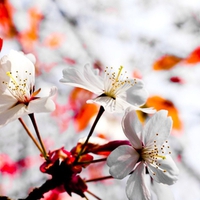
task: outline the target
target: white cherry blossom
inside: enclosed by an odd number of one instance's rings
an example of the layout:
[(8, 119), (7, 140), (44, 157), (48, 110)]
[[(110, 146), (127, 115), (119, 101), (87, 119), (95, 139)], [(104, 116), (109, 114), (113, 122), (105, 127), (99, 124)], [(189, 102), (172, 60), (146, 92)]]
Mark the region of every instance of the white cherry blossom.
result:
[[(99, 71), (97, 69), (93, 69), (88, 63), (83, 67), (68, 67), (63, 70), (63, 77), (59, 82), (88, 90), (97, 95), (97, 97), (91, 100), (86, 101), (89, 103), (96, 103), (101, 105), (107, 110), (111, 112), (123, 112), (128, 106), (135, 110), (140, 110), (144, 112), (151, 113), (156, 112), (152, 109), (144, 108), (139, 108), (146, 102), (148, 95), (147, 91), (145, 90), (144, 85), (142, 81), (138, 79), (131, 79), (127, 76), (126, 71), (123, 71), (122, 65), (116, 72), (112, 67), (110, 68), (106, 67), (105, 71), (103, 76), (99, 75)], [(127, 101), (127, 99), (127, 93), (129, 97)]]
[(54, 87), (51, 88), (49, 96), (40, 98), (37, 96), (41, 89), (35, 90), (35, 68), (33, 63), (36, 58), (31, 54), (24, 55), (22, 52), (14, 51), (16, 50), (11, 50), (9, 54), (4, 56), (0, 60), (0, 126), (7, 124), (11, 121), (21, 117), (26, 114), (42, 112), (47, 112), (51, 111), (55, 109), (54, 103), (51, 98), (56, 92), (57, 89)]
[(153, 115), (150, 119), (145, 125), (143, 129), (141, 124), (138, 119), (134, 111), (133, 110), (126, 113), (122, 121), (123, 130), (126, 136), (129, 140), (132, 146), (124, 145), (120, 146), (113, 151), (109, 156), (107, 160), (107, 163), (110, 168), (109, 171), (114, 178), (121, 179), (130, 174), (131, 174), (127, 182), (126, 190), (127, 196), (130, 200), (150, 200), (150, 193), (145, 181), (144, 177), (147, 169), (150, 175), (156, 182), (165, 184), (170, 185), (176, 182), (178, 178), (179, 171), (176, 165), (170, 156), (171, 152), (167, 139), (169, 136), (172, 126), (172, 121), (171, 117), (167, 117), (167, 111), (162, 110)]

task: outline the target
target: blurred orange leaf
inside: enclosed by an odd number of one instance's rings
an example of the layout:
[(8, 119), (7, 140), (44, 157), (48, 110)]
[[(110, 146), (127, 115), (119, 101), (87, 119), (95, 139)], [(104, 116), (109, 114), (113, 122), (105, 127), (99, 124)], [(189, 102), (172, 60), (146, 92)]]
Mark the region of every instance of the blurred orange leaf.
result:
[(84, 104), (81, 109), (80, 111), (75, 117), (76, 130), (79, 131), (81, 131), (85, 129), (91, 119), (98, 111), (98, 106), (94, 104)]
[(136, 113), (139, 120), (142, 124), (144, 124), (146, 119), (147, 119), (148, 115), (148, 114), (138, 110), (137, 109)]
[(163, 56), (153, 64), (153, 69), (156, 70), (168, 70), (175, 66), (178, 63), (182, 60), (182, 58), (172, 55), (165, 55)]
[(71, 93), (69, 97), (69, 101), (71, 106), (71, 109), (73, 109), (75, 114), (74, 118), (75, 126), (77, 130), (78, 131), (82, 131), (88, 124), (91, 119), (98, 111), (98, 106), (94, 104), (87, 104), (86, 102), (87, 100), (92, 98), (93, 94), (93, 93), (90, 92), (81, 88), (74, 88)]
[(14, 36), (17, 32), (16, 28), (15, 27), (12, 19), (13, 13), (13, 8), (11, 4), (10, 4), (8, 0), (1, 0), (0, 3), (0, 26), (2, 26), (2, 30), (4, 35), (4, 37), (10, 37)]
[(182, 125), (181, 120), (180, 120), (178, 111), (174, 105), (172, 101), (165, 99), (159, 96), (151, 96), (153, 97), (149, 97), (146, 104), (147, 107), (154, 107), (157, 111), (163, 109), (168, 110), (168, 115), (172, 117), (173, 123), (173, 128), (177, 130), (181, 130), (182, 129)]
[(73, 110), (74, 108), (75, 110), (80, 108), (80, 106), (81, 108), (83, 104), (85, 104), (88, 99), (92, 98), (93, 94), (92, 92), (91, 94), (91, 92), (84, 89), (75, 87), (71, 92), (69, 98), (69, 102)]
[(196, 48), (186, 59), (185, 62), (188, 64), (194, 64), (200, 62), (200, 47)]
[(19, 41), (20, 41), (23, 47), (26, 51), (32, 51), (33, 46), (36, 41), (38, 40), (39, 28), (40, 23), (43, 18), (43, 17), (42, 13), (37, 9), (39, 8), (34, 7), (28, 10), (29, 20), (29, 28), (26, 30), (20, 33)]

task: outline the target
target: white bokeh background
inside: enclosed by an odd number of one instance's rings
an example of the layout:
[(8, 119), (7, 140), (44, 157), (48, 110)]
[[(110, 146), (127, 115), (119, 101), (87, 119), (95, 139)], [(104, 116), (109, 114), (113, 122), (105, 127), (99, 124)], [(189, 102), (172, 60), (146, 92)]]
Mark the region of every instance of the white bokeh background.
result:
[[(200, 45), (200, 0), (194, 0), (147, 0), (103, 0), (99, 1), (87, 0), (83, 1), (77, 0), (20, 0), (9, 0), (14, 8), (13, 19), (17, 30), (21, 32), (30, 26), (28, 10), (34, 6), (45, 16), (38, 26), (38, 38), (30, 48), (25, 48), (19, 41), (17, 37), (9, 38), (0, 33), (4, 41), (1, 57), (8, 53), (10, 49), (21, 50), (36, 55), (38, 66), (42, 73), (37, 78), (36, 86), (42, 87), (44, 92), (52, 85), (58, 86), (58, 99), (62, 104), (67, 102), (67, 97), (72, 88), (58, 82), (62, 77), (62, 70), (69, 65), (63, 58), (70, 58), (76, 61), (75, 66), (83, 66), (86, 62), (93, 63), (100, 60), (102, 67), (109, 66), (118, 67), (122, 64), (130, 72), (137, 69), (140, 73), (150, 95), (159, 95), (172, 101), (178, 110), (183, 124), (183, 130), (178, 134), (173, 134), (170, 139), (172, 149), (175, 161), (178, 161), (176, 156), (179, 152), (182, 157), (181, 162), (177, 162), (180, 172), (179, 180), (171, 188), (176, 200), (200, 200), (200, 144), (200, 64), (190, 65), (181, 62), (171, 70), (155, 71), (151, 67), (157, 59), (166, 54), (170, 54), (181, 57), (186, 57), (196, 48)], [(0, 175), (0, 194), (9, 196), (13, 198), (21, 198), (27, 193), (29, 188), (41, 185), (47, 177), (41, 174), (38, 169), (42, 161), (37, 158), (38, 153), (31, 140), (27, 137), (18, 121), (15, 121), (0, 129), (0, 153), (6, 153), (14, 160), (31, 155), (36, 157), (35, 162), (28, 170), (11, 178), (10, 176)], [(79, 138), (84, 137), (88, 129), (80, 134), (76, 134), (72, 123), (64, 133), (60, 134), (55, 120), (48, 114), (37, 114), (36, 118), (44, 138), (50, 137), (49, 148), (54, 149), (64, 145), (66, 149), (70, 149), (75, 145)], [(125, 192), (126, 180), (113, 182), (111, 181), (89, 185), (92, 191), (104, 200), (114, 199), (119, 200), (126, 199)], [(97, 128), (98, 132), (107, 131), (112, 139), (123, 138), (120, 123), (113, 126), (109, 124), (107, 119), (113, 119), (108, 113), (102, 120)], [(60, 33), (63, 41), (58, 48), (54, 49), (45, 46), (45, 39), (53, 33)], [(179, 76), (184, 80), (184, 84), (180, 84), (169, 82), (170, 76)], [(47, 70), (46, 65), (54, 63), (53, 67)], [(24, 120), (31, 125), (29, 121), (25, 116)], [(75, 196), (73, 199), (79, 198)]]

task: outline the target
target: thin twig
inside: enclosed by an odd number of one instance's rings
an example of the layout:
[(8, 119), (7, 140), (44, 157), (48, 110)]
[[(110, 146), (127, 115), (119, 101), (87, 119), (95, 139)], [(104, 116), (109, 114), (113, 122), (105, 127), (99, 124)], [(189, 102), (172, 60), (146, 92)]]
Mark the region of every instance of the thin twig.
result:
[(101, 177), (93, 179), (87, 180), (84, 181), (86, 182), (89, 183), (87, 182), (92, 182), (104, 180), (109, 179), (113, 179), (113, 177), (111, 176), (104, 176), (106, 177)]
[(33, 113), (31, 114), (29, 114), (29, 116), (31, 120), (35, 130), (37, 136), (43, 150), (43, 155), (46, 160), (48, 158), (45, 147), (44, 146), (42, 139), (40, 135), (38, 127)]
[(107, 158), (103, 158), (99, 159), (93, 160), (91, 161), (79, 162), (76, 164), (86, 164), (95, 163), (102, 162), (107, 160)]
[(26, 131), (29, 136), (37, 147), (42, 154), (43, 154), (43, 151), (41, 147), (38, 143), (37, 141), (28, 128), (22, 119), (23, 118), (19, 118), (19, 120)]
[(103, 106), (100, 106), (100, 108), (95, 120), (86, 139), (85, 142), (82, 147), (77, 157), (76, 158), (75, 162), (73, 163), (76, 163), (81, 155), (84, 151), (84, 150), (87, 145), (89, 140), (92, 135), (97, 124), (100, 118), (105, 110)]
[(99, 200), (101, 200), (101, 198), (100, 198), (91, 192), (87, 190), (86, 192), (93, 196), (94, 197)]

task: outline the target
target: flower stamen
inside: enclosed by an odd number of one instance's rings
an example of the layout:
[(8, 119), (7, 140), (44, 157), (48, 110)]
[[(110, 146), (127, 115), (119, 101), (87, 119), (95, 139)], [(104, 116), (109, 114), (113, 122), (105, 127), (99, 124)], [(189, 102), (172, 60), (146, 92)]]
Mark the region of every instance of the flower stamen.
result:
[[(142, 160), (153, 165), (158, 169), (161, 164), (158, 161), (159, 158), (165, 160), (166, 158), (167, 157), (162, 154), (166, 153), (164, 151), (165, 147), (166, 149), (165, 145), (163, 145), (160, 147), (160, 151), (159, 148), (157, 146), (156, 142), (158, 141), (154, 140), (151, 146), (147, 147), (143, 146), (141, 151), (140, 152), (140, 156)], [(156, 133), (155, 136), (156, 137), (160, 134)], [(168, 148), (170, 147), (168, 146), (167, 146)]]
[(7, 73), (6, 71), (6, 75), (10, 77), (13, 81), (13, 84), (17, 86), (18, 86), (18, 84), (12, 75), (12, 73), (8, 71)]
[[(11, 94), (20, 102), (24, 103), (28, 103), (30, 99), (31, 93), (30, 95), (31, 88), (28, 87), (30, 87), (27, 83), (28, 79), (26, 78), (22, 80), (18, 75), (18, 71), (16, 71), (16, 76), (14, 77), (13, 73), (11, 71), (7, 71), (6, 74), (11, 80), (8, 82), (3, 81), (2, 83), (6, 85)], [(37, 90), (32, 96), (33, 97), (37, 95), (40, 91), (41, 90)], [(28, 71), (25, 71), (25, 73), (28, 73)], [(29, 76), (31, 76), (31, 73), (29, 73)]]
[(119, 95), (120, 92), (123, 91), (122, 88), (126, 88), (126, 90), (131, 87), (135, 85), (136, 84), (136, 80), (135, 79), (131, 81), (130, 81), (128, 77), (124, 78), (124, 77), (127, 72), (122, 73), (123, 67), (124, 66), (120, 66), (119, 70), (118, 68), (118, 73), (114, 72), (112, 72), (113, 68), (111, 66), (111, 71), (108, 71), (108, 67), (107, 66), (105, 72), (106, 78), (106, 82), (107, 80), (108, 84), (106, 84), (107, 88), (105, 88), (104, 93), (105, 95), (110, 97), (114, 99), (116, 99), (116, 96)]

